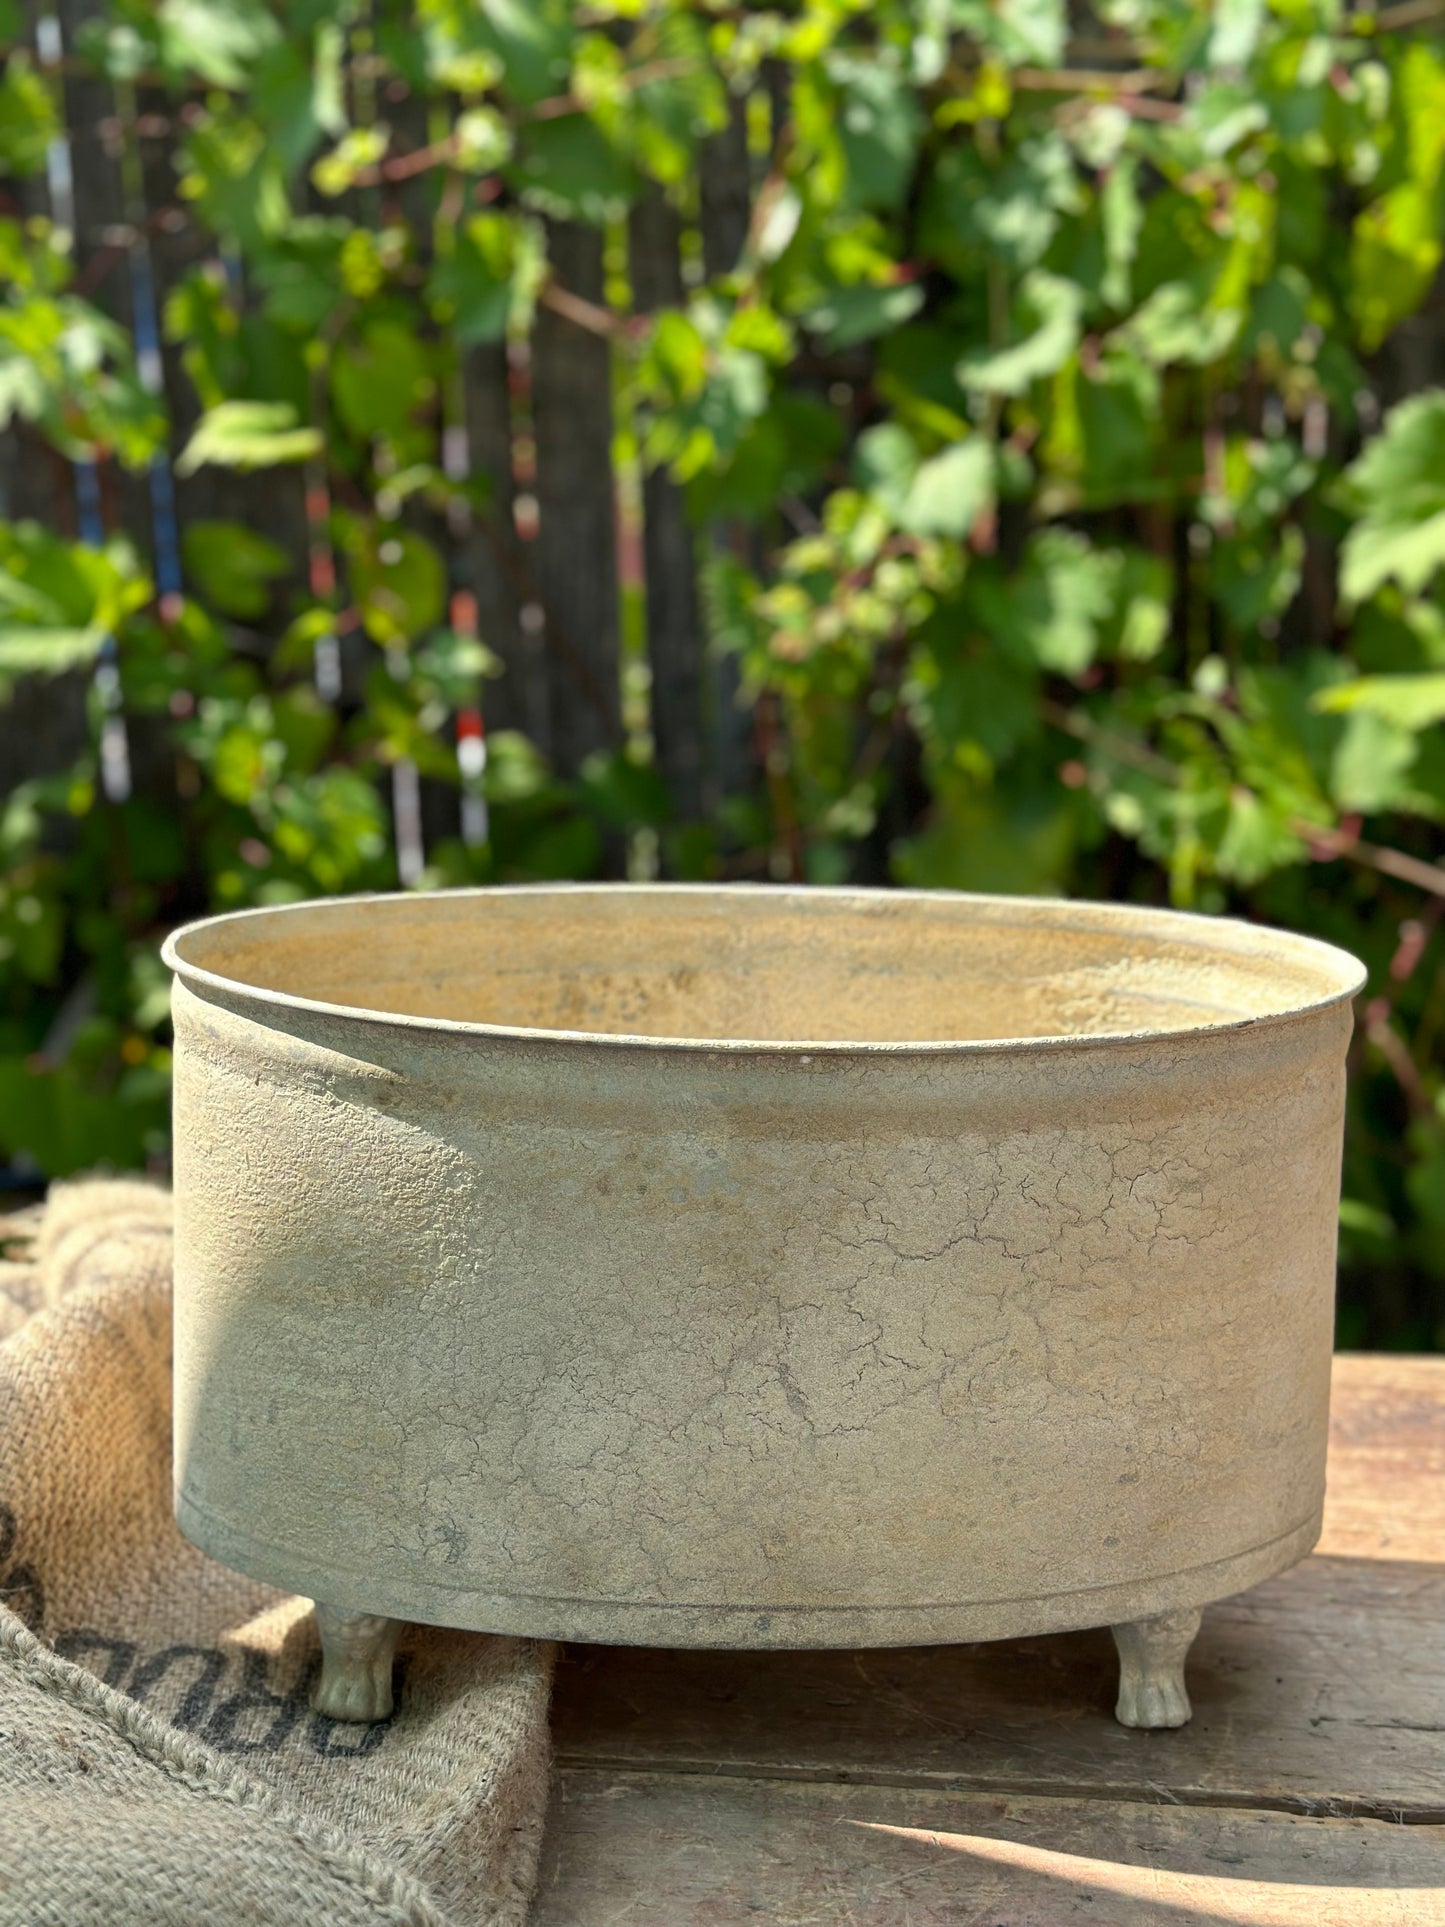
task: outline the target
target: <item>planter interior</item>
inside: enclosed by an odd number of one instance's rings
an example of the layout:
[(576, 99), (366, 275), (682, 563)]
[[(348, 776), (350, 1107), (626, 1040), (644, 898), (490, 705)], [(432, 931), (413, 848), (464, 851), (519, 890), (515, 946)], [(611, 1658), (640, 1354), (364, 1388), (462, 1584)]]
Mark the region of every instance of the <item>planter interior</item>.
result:
[(172, 960), (220, 980), (282, 997), (437, 1023), (734, 1045), (958, 1043), (1162, 1034), (1280, 1015), (1348, 991), (1358, 978), (1353, 959), (1311, 940), (1222, 920), (1047, 900), (967, 898), (951, 893), (814, 891), (689, 887), (562, 886), (332, 901), (220, 918), (180, 933)]

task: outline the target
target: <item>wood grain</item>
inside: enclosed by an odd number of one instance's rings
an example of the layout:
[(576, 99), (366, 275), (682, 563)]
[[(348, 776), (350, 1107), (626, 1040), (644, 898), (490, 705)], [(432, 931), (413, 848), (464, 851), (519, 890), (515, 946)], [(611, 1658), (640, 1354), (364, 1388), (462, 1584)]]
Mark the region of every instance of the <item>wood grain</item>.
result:
[(1445, 1560), (1445, 1357), (1386, 1357), (1344, 1354), (1335, 1357), (1332, 1384), (1331, 1441), (1325, 1522), (1319, 1552), (1344, 1557), (1437, 1563)]
[(523, 632), (518, 618), (526, 569), (516, 528), (508, 360), (505, 342), (470, 347), (463, 362), (464, 417), (472, 475), (484, 478), (490, 491), (485, 509), (472, 518), (457, 559), (476, 599), (479, 634), (503, 663), (503, 675), (485, 690), (487, 729), (522, 729), (545, 755), (551, 749), (547, 678), (541, 636)]
[[(537, 315), (532, 344), (533, 408), (540, 524), (532, 558), (546, 624), (552, 752), (561, 774), (574, 775), (590, 752), (615, 748), (620, 741), (620, 620), (612, 459), (611, 358), (607, 341), (545, 307)], [(602, 236), (596, 231), (573, 222), (548, 223), (549, 257), (563, 287), (586, 301), (600, 306), (604, 293)]]
[[(704, 812), (703, 678), (704, 663), (697, 595), (695, 545), (683, 494), (664, 468), (656, 468), (643, 475), (643, 537), (654, 759), (680, 821), (696, 821)], [(636, 202), (629, 220), (629, 268), (636, 307), (643, 313), (685, 304), (686, 294), (680, 267), (680, 220), (661, 189), (653, 185)]]
[[(726, 126), (701, 144), (698, 156), (699, 222), (705, 275), (710, 279), (730, 273), (737, 267), (746, 243), (751, 219), (753, 190), (745, 103), (734, 96)], [(759, 781), (751, 706), (742, 699), (740, 666), (736, 654), (720, 653), (704, 659), (702, 701), (707, 752), (703, 791), (704, 809), (714, 816), (725, 797), (746, 794)], [(707, 544), (757, 568), (761, 560), (759, 532), (734, 518), (716, 523), (707, 531)]]
[(1377, 1822), (1111, 1802), (658, 1776), (619, 1779), (576, 1770), (561, 1774), (549, 1827), (533, 1927), (879, 1927), (1219, 1927), (1438, 1927), (1445, 1914), (1445, 1836), (1435, 1829), (1389, 1827)]
[(1445, 1820), (1445, 1651), (1445, 1572), (1419, 1564), (1317, 1560), (1247, 1596), (1210, 1608), (1187, 1670), (1195, 1720), (1179, 1734), (1129, 1733), (1111, 1718), (1116, 1668), (1108, 1634), (1094, 1632), (977, 1646), (829, 1654), (763, 1655), (573, 1649), (559, 1676), (555, 1730), (560, 1759), (569, 1764), (1060, 1793), (1082, 1793)]

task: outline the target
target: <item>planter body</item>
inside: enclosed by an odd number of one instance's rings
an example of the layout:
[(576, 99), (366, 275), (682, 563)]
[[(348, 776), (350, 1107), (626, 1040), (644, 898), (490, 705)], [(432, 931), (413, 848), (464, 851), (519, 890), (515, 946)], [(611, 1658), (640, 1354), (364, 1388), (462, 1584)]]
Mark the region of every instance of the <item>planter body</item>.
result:
[(763, 1648), (972, 1640), (1134, 1620), (1236, 1592), (1302, 1557), (1317, 1537), (1323, 1491), (1345, 1048), (1358, 967), (1326, 946), (1238, 925), (1131, 909), (900, 893), (689, 890), (616, 886), (338, 902), (215, 920), (176, 937), (176, 1478), (181, 1529), (222, 1562), (335, 1606), (462, 1627), (588, 1640)]

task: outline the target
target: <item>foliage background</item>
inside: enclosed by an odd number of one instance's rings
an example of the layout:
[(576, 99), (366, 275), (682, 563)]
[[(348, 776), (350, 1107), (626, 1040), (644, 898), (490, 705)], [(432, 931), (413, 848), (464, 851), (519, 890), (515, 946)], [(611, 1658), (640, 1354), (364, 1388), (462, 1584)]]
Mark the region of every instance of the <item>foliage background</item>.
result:
[[(1102, 0), (1086, 13), (1051, 0), (812, 0), (750, 8), (713, 0), (115, 0), (30, 14), (0, 0), (0, 423), (0, 757), (0, 1144), (16, 1175), (164, 1159), (169, 1058), (157, 933), (190, 914), (329, 891), (569, 875), (756, 876), (1074, 893), (1252, 915), (1330, 937), (1370, 965), (1354, 1059), (1342, 1234), (1344, 1343), (1445, 1346), (1445, 870), (1438, 861), (1445, 804), (1445, 403), (1439, 267), (1445, 220), (1445, 50), (1434, 0), (1367, 9), (1332, 0)], [(526, 729), (536, 657), (489, 624), (458, 556), (480, 529), (499, 552), (537, 536), (528, 467), (544, 424), (527, 345), (564, 322), (610, 423), (616, 550), (590, 591), (616, 641), (587, 730)], [(511, 409), (497, 461), (454, 460), (470, 370), (487, 354), (505, 371)], [(710, 246), (704, 158), (730, 139), (745, 179), (735, 246)], [(121, 216), (98, 234), (73, 221), (77, 159), (95, 134)], [(672, 526), (696, 589), (664, 648), (658, 532)], [(674, 269), (645, 288), (644, 220), (662, 221)], [(678, 686), (701, 707), (693, 734), (668, 719)], [(600, 236), (598, 286), (570, 274)]]

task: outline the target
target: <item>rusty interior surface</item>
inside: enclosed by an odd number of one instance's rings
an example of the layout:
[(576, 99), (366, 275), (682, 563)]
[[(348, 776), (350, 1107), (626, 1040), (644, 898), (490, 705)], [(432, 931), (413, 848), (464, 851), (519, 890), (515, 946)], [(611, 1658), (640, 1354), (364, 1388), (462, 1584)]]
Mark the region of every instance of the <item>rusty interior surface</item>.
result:
[(181, 976), (199, 970), (238, 986), (367, 1011), (452, 1023), (729, 1043), (919, 1043), (1175, 1032), (1288, 1013), (1347, 995), (1359, 985), (1354, 960), (1322, 944), (1267, 929), (1132, 907), (928, 893), (643, 886), (560, 887), (335, 900), (215, 920), (173, 939)]

